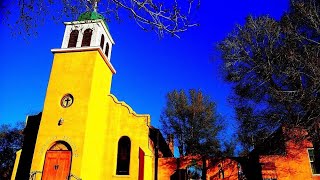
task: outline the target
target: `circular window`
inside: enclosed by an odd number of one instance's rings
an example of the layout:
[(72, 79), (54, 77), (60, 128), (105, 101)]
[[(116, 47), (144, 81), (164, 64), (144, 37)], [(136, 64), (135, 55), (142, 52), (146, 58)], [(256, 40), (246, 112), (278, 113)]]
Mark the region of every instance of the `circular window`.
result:
[(74, 99), (72, 95), (71, 94), (67, 94), (63, 96), (60, 102), (61, 106), (64, 108), (70, 107), (73, 103)]

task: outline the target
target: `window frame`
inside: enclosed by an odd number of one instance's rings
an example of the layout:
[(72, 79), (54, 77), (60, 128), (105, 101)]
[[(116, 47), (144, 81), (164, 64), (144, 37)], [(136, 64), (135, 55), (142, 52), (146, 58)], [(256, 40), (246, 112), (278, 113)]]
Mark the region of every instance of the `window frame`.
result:
[(309, 162), (310, 167), (312, 175), (315, 176), (320, 176), (320, 172), (316, 173), (314, 173), (314, 169), (316, 168), (313, 168), (313, 164), (314, 160), (311, 160), (311, 156), (310, 155), (309, 150), (312, 150), (313, 156), (314, 159), (314, 148), (310, 147), (311, 148), (307, 148), (307, 151)]

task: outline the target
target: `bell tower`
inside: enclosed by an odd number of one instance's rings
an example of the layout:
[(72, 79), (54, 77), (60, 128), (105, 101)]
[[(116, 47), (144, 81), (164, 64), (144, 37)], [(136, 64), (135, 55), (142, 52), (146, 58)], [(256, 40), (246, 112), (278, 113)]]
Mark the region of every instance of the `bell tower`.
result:
[(78, 21), (69, 22), (65, 22), (66, 27), (63, 39), (61, 49), (69, 48), (92, 47), (100, 47), (102, 51), (110, 62), (112, 45), (115, 44), (109, 32), (108, 26), (103, 19), (105, 18), (95, 11), (91, 12), (89, 11), (84, 13), (79, 16)]
[(106, 108), (108, 105), (107, 97), (110, 93), (112, 77), (116, 72), (110, 61), (112, 47), (114, 43), (106, 23), (101, 15), (94, 11), (89, 13), (89, 11), (80, 15), (77, 21), (69, 22), (64, 23), (66, 26), (61, 48), (51, 50), (54, 56), (50, 77), (48, 85), (40, 124), (31, 166), (30, 174), (41, 172), (34, 179), (55, 179), (54, 177), (62, 179), (67, 179), (70, 177), (80, 177), (90, 179), (99, 179), (100, 172), (95, 168), (101, 165), (101, 158), (104, 152), (106, 131), (107, 113)]

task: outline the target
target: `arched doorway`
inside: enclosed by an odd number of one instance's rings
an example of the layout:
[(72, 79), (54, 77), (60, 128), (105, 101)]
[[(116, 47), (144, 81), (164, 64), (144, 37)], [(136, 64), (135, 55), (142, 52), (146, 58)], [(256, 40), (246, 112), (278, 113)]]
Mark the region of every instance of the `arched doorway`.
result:
[(69, 179), (70, 170), (72, 154), (71, 148), (67, 143), (62, 141), (57, 141), (46, 153), (46, 155), (43, 169), (42, 180), (64, 180)]

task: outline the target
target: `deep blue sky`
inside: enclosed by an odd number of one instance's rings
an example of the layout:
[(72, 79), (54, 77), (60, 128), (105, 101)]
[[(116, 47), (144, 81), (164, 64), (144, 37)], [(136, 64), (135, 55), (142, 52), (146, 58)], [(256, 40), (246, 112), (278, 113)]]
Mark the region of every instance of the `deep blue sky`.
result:
[[(112, 92), (118, 99), (127, 103), (138, 113), (151, 115), (152, 125), (159, 127), (159, 118), (165, 104), (165, 94), (174, 89), (188, 89), (193, 88), (201, 90), (217, 103), (218, 111), (226, 120), (227, 129), (224, 133), (231, 134), (237, 126), (234, 120), (234, 114), (232, 108), (228, 103), (227, 98), (230, 93), (230, 86), (224, 82), (220, 74), (217, 61), (213, 61), (217, 54), (214, 50), (214, 45), (233, 30), (236, 24), (243, 24), (246, 16), (250, 14), (254, 16), (265, 15), (277, 18), (288, 9), (288, 0), (229, 0), (221, 1), (203, 0), (195, 18), (200, 25), (181, 34), (181, 40), (168, 35), (161, 40), (154, 32), (144, 32), (134, 22), (127, 20), (109, 23), (110, 32), (116, 44), (113, 48), (111, 61), (117, 72), (113, 77)], [(1, 51), (0, 82), (1, 91), (0, 96), (0, 124), (24, 121), (27, 115), (38, 113), (42, 110), (53, 57), (49, 49), (61, 47), (64, 30), (63, 22), (56, 24), (49, 19), (46, 23), (38, 28), (38, 36), (29, 38), (24, 41), (22, 37), (12, 36), (7, 25), (1, 24), (0, 47)], [(4, 24), (15, 23), (9, 21)]]

